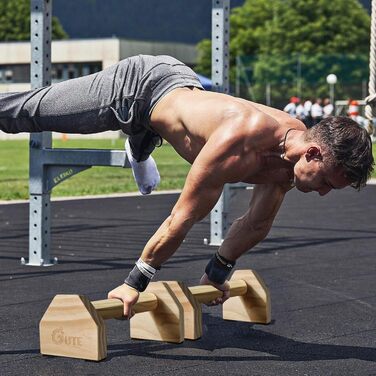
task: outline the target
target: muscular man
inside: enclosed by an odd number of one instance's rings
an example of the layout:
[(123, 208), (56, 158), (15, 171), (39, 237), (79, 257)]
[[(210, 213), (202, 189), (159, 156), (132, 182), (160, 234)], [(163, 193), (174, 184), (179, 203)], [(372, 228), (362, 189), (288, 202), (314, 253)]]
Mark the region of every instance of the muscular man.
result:
[(315, 191), (323, 196), (333, 189), (340, 189), (350, 185), (357, 189), (364, 186), (373, 169), (372, 145), (369, 135), (351, 119), (342, 117), (329, 117), (308, 131), (300, 121), (279, 110), (222, 94), (203, 91), (198, 79), (190, 69), (171, 57), (137, 56), (123, 61), (99, 73), (30, 92), (0, 96), (0, 129), (9, 132), (54, 130), (67, 133), (91, 133), (120, 128), (129, 135), (129, 153), (134, 171), (140, 189), (147, 193), (157, 184), (159, 177), (155, 164), (149, 155), (160, 138), (167, 140), (183, 158), (192, 164), (182, 192), (171, 213), (147, 243), (139, 259), (123, 284), (111, 291), (108, 297), (121, 299), (124, 303), (124, 315), (127, 319), (133, 315), (132, 307), (155, 273), (176, 251), (192, 226), (206, 216), (217, 202), (225, 183), (243, 182), (255, 184), (251, 201), (244, 215), (233, 223), (221, 245), (206, 267), (201, 283), (210, 283), (223, 291), (223, 295), (211, 304), (220, 304), (228, 298), (228, 277), (238, 258), (266, 237), (287, 191), (295, 187), (303, 192)]

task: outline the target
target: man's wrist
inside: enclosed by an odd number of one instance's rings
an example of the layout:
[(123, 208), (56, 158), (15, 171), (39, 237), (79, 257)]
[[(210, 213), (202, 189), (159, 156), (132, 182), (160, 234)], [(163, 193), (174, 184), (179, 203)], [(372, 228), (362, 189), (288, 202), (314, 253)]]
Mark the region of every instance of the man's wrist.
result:
[(124, 283), (127, 287), (128, 288), (131, 290), (135, 291), (135, 292), (139, 293), (140, 291), (136, 289), (136, 288), (129, 285), (130, 284), (125, 283), (125, 280)]
[(205, 273), (206, 273), (210, 281), (219, 284), (223, 284), (228, 278), (232, 270), (235, 265), (235, 261), (231, 261), (227, 259), (220, 255), (217, 251), (212, 257), (205, 269)]
[(146, 263), (140, 258), (136, 263), (136, 264), (127, 277), (124, 282), (126, 284), (137, 291), (141, 292), (145, 291), (149, 283), (156, 273), (157, 269)]

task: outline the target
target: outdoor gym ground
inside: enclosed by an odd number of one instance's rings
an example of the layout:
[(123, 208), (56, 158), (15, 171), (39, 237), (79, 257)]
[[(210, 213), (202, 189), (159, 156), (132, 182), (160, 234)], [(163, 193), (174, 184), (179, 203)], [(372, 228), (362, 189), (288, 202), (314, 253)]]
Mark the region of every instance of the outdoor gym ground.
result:
[[(320, 198), (317, 194), (303, 194), (294, 190), (288, 194), (269, 236), (253, 251), (243, 256), (236, 265), (240, 269), (254, 269), (263, 277), (271, 293), (272, 320), (269, 326), (222, 320), (219, 307), (203, 307), (203, 337), (195, 341), (186, 340), (181, 344), (129, 339), (128, 321), (110, 320), (106, 322), (108, 333), (108, 357), (99, 362), (40, 355), (38, 323), (53, 297), (60, 293), (82, 294), (93, 300), (105, 298), (108, 291), (122, 281), (137, 258), (145, 242), (167, 215), (177, 198), (177, 194), (153, 195), (146, 197), (133, 197), (58, 201), (53, 203), (52, 253), (59, 258), (59, 264), (52, 267), (21, 267), (19, 259), (28, 255), (28, 203), (0, 205), (0, 298), (1, 332), (0, 365), (2, 375), (190, 375), (376, 375), (376, 298), (375, 294), (376, 186), (370, 185), (358, 193), (350, 188)], [(178, 252), (166, 263), (158, 274), (157, 280), (180, 280), (191, 286), (196, 285), (214, 249), (202, 243), (209, 235), (210, 224), (207, 218), (195, 226)], [(240, 191), (232, 204), (231, 219), (240, 213), (248, 201), (249, 191)]]

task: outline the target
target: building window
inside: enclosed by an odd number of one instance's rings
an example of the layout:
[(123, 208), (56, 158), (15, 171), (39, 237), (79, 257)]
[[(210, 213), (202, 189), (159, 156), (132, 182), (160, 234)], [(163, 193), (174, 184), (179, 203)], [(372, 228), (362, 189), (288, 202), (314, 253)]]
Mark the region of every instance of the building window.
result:
[(8, 83), (9, 82), (13, 81), (13, 71), (11, 69), (7, 69), (7, 71), (6, 69), (4, 73), (5, 79)]
[(54, 63), (52, 66), (52, 81), (54, 83), (66, 80), (84, 76), (100, 71), (102, 68), (102, 62), (89, 62), (87, 63)]
[[(100, 71), (102, 68), (102, 62), (88, 62), (86, 63), (56, 63), (52, 64), (51, 75), (52, 81), (53, 83), (94, 73)], [(0, 65), (0, 83), (24, 83), (22, 84), (30, 83), (30, 64), (9, 64), (7, 65)]]

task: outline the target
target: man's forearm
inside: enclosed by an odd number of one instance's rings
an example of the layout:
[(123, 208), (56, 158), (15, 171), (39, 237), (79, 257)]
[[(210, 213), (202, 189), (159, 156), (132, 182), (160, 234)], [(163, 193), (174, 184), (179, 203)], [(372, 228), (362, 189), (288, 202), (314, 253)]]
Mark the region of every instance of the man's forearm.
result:
[(189, 230), (194, 225), (190, 221), (186, 221), (182, 224), (171, 214), (162, 224), (152, 237), (149, 240), (145, 246), (141, 256), (142, 260), (156, 268), (158, 268), (171, 257), (180, 246)]
[(265, 238), (269, 232), (273, 222), (288, 189), (283, 186), (271, 184), (261, 184), (255, 186), (252, 195), (250, 205), (246, 213), (240, 218), (235, 221), (230, 228), (219, 250), (220, 255), (230, 260), (234, 261)]
[(249, 222), (246, 216), (234, 221), (227, 234), (222, 244), (219, 249), (219, 254), (229, 260), (234, 261), (238, 259), (243, 254), (263, 240), (266, 236), (271, 228), (271, 224), (269, 221), (265, 221), (256, 225)]

